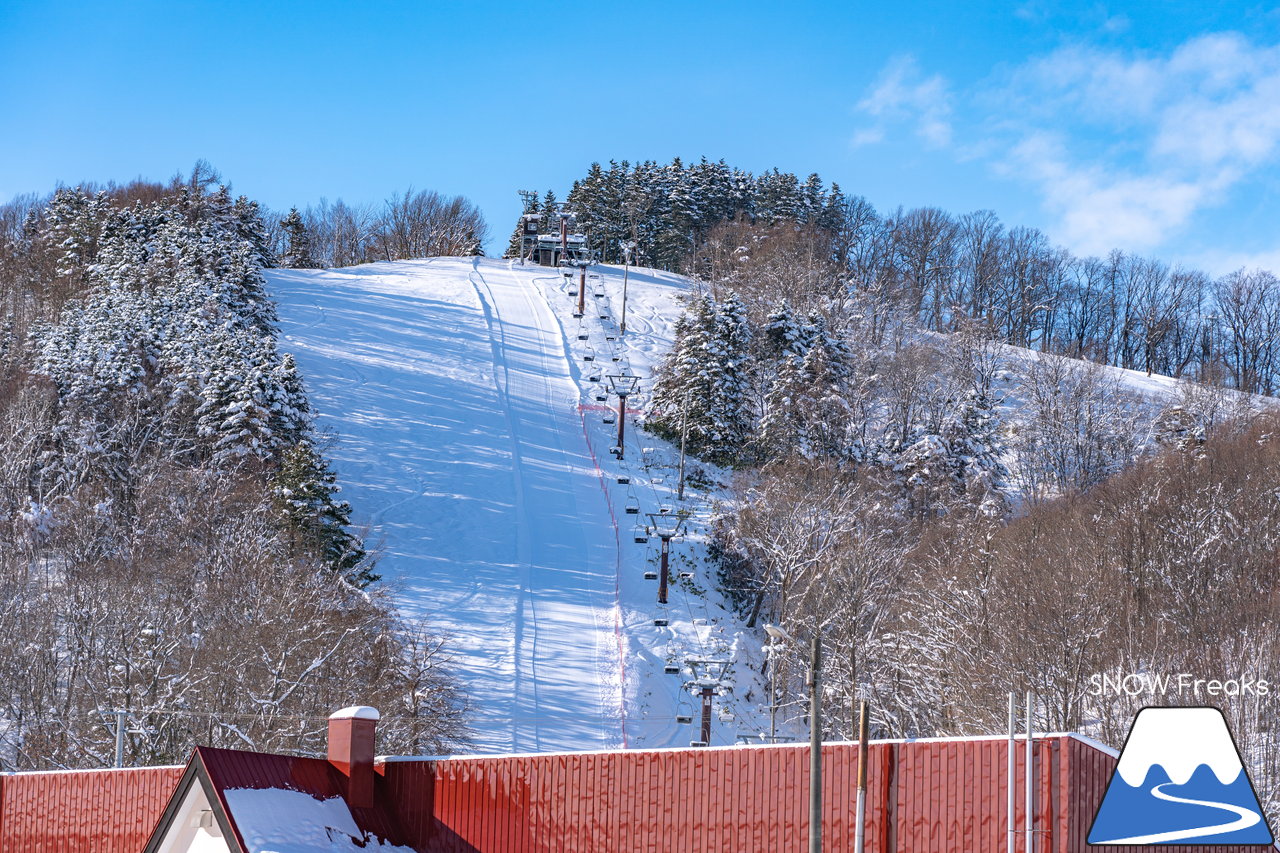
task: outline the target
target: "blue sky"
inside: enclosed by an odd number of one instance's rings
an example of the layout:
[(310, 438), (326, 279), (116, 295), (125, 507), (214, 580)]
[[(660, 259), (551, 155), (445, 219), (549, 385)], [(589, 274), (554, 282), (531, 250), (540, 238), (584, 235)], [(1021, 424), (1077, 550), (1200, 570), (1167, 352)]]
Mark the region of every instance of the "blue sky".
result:
[(958, 212), (992, 208), (1010, 225), (1034, 225), (1076, 252), (1099, 253), (1115, 246), (1222, 272), (1240, 265), (1280, 266), (1280, 13), (1261, 4), (985, 2), (885, 3), (841, 2), (525, 3), (153, 2), (83, 3), (5, 0), (0, 18), (0, 198), (83, 180), (163, 178), (205, 157), (242, 191), (276, 209), (334, 198), (373, 203), (408, 185), (467, 195), (486, 211), (494, 247), (503, 242), (518, 211), (518, 188), (565, 189), (594, 160), (696, 158), (703, 155), (756, 171), (774, 166), (803, 174), (814, 171), (886, 209), (930, 205)]

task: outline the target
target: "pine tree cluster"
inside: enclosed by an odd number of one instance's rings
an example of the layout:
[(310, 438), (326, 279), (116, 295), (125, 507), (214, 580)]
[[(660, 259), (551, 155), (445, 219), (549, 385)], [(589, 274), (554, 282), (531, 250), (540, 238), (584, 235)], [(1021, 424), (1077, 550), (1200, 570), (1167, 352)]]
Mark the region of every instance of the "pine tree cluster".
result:
[[(714, 225), (740, 218), (764, 224), (791, 222), (833, 225), (843, 197), (838, 185), (827, 187), (816, 173), (801, 181), (796, 175), (773, 169), (758, 176), (706, 158), (687, 166), (677, 157), (671, 163), (611, 161), (606, 169), (593, 162), (585, 177), (575, 182), (565, 200), (576, 216), (579, 230), (587, 235), (589, 249), (604, 262), (622, 263), (625, 246), (634, 244), (633, 264), (674, 270), (680, 268), (694, 248)], [(544, 225), (554, 222), (557, 198), (553, 191), (546, 192), (540, 209), (526, 212), (542, 212)], [(519, 249), (519, 223), (506, 255), (513, 258)]]
[[(391, 750), (440, 752), (466, 740), (462, 703), (439, 638), (399, 614), (350, 518), (293, 358), (278, 349), (275, 313), (262, 268), (277, 262), (260, 207), (245, 198), (234, 199), (205, 163), (188, 180), (60, 190), (46, 198), (22, 198), (0, 207), (0, 535), (0, 583), (8, 604), (0, 612), (0, 770), (109, 765), (113, 739), (102, 715), (125, 708), (130, 722), (125, 758), (130, 765), (180, 762), (194, 743), (324, 754), (323, 718), (332, 708), (367, 701), (387, 712), (383, 733)], [(294, 240), (290, 263), (306, 262), (303, 241)]]
[[(48, 378), (58, 393), (51, 451), (36, 476), (50, 486), (44, 500), (57, 500), (61, 484), (84, 483), (104, 471), (116, 472), (108, 481), (127, 480), (130, 456), (158, 447), (179, 463), (219, 468), (254, 467), (273, 479), (283, 523), (352, 583), (364, 585), (375, 579), (359, 538), (350, 531), (350, 506), (338, 499), (334, 474), (317, 448), (310, 406), (292, 356), (277, 351), (274, 306), (266, 294), (263, 274), (265, 234), (255, 206), (243, 198), (233, 202), (224, 187), (207, 196), (184, 187), (168, 200), (117, 208), (103, 192), (92, 196), (79, 189), (59, 189), (43, 212), (43, 238), (60, 248), (59, 272), (84, 276), (85, 294), (68, 302), (55, 322), (34, 329), (34, 372)], [(123, 496), (108, 494), (110, 504)]]

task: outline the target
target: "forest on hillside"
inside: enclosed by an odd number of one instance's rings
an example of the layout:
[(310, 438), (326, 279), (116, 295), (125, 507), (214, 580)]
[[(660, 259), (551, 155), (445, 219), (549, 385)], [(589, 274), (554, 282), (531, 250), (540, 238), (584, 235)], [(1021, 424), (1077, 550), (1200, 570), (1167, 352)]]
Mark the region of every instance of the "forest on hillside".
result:
[[(352, 522), (293, 358), (278, 349), (275, 307), (265, 290), (264, 266), (311, 265), (333, 249), (295, 213), (277, 217), (230, 189), (202, 162), (189, 175), (161, 183), (62, 188), (43, 198), (22, 197), (0, 208), (0, 541), (0, 586), (6, 602), (0, 617), (0, 770), (110, 766), (116, 710), (127, 712), (127, 764), (180, 763), (195, 743), (323, 754), (327, 713), (346, 704), (373, 703), (385, 711), (382, 741), (394, 752), (437, 752), (466, 740), (465, 707), (447, 671), (445, 642), (422, 624), (403, 620), (376, 573), (376, 557)], [(393, 259), (454, 244), (428, 236), (438, 224), (478, 240), (485, 226), (470, 203), (445, 204), (433, 193), (404, 193), (365, 236), (365, 253)]]
[[(976, 322), (992, 337), (1010, 344), (1121, 367), (1228, 386), (1252, 393), (1273, 394), (1280, 386), (1280, 282), (1268, 271), (1245, 269), (1217, 279), (1198, 271), (1116, 250), (1103, 257), (1077, 257), (1055, 245), (1039, 229), (1003, 224), (991, 210), (957, 214), (930, 207), (879, 211), (865, 199), (811, 174), (806, 178), (774, 169), (755, 175), (717, 160), (683, 164), (678, 158), (667, 165), (653, 162), (593, 164), (564, 197), (597, 257), (605, 262), (622, 263), (630, 246), (634, 264), (690, 273), (714, 287), (738, 288), (743, 278), (777, 277), (777, 290), (796, 302), (851, 291), (865, 296), (880, 312), (908, 312), (923, 329), (950, 333)], [(780, 224), (792, 243), (784, 263), (774, 251), (761, 258), (751, 240)], [(539, 211), (551, 214), (559, 198), (548, 190)], [(822, 294), (812, 282), (784, 281), (799, 274), (822, 279)], [(771, 270), (747, 273), (767, 263)]]
[[(1208, 695), (1112, 695), (1097, 691), (1099, 677), (1187, 672), (1198, 678), (1266, 679), (1280, 672), (1280, 637), (1275, 626), (1280, 423), (1265, 399), (1280, 379), (1280, 283), (1266, 270), (1241, 270), (1219, 278), (1116, 251), (1103, 258), (1076, 258), (1033, 229), (1005, 226), (987, 211), (957, 216), (932, 208), (882, 213), (836, 187), (772, 170), (760, 176), (707, 162), (594, 166), (567, 196), (578, 222), (601, 257), (683, 271), (696, 279), (667, 358), (657, 371), (645, 427), (730, 470), (734, 497), (715, 525), (712, 545), (725, 589), (749, 625), (776, 622), (797, 638), (822, 632), (828, 702), (827, 737), (855, 737), (857, 698), (869, 698), (877, 736), (920, 736), (988, 733), (1003, 728), (1007, 690), (1036, 692), (1037, 729), (1086, 731), (1117, 744), (1142, 704), (1205, 703)], [(1280, 764), (1266, 747), (1276, 735), (1265, 695), (1237, 692), (1211, 698), (1228, 712), (1270, 812), (1280, 809)], [(805, 661), (799, 644), (776, 649), (780, 704), (794, 717), (805, 710)], [(1156, 401), (1108, 366), (1178, 377), (1178, 391)]]

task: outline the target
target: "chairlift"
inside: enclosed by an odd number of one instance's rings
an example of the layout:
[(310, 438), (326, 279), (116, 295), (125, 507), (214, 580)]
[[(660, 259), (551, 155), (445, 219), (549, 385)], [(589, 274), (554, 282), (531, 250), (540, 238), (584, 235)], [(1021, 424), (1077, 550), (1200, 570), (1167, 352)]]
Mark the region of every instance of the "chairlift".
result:
[(616, 423), (617, 417), (613, 412), (609, 412), (603, 416), (603, 423), (607, 425), (611, 425)]
[(580, 341), (585, 341), (589, 340), (589, 334), (584, 331), (578, 333), (577, 338)]
[(644, 580), (658, 580), (658, 572), (653, 570), (648, 571), (644, 572)]
[[(592, 369), (587, 377), (588, 381), (597, 383), (600, 381), (601, 377), (600, 373), (596, 370)], [(607, 396), (605, 399), (607, 400)]]
[(690, 741), (689, 746), (693, 748), (704, 748), (708, 746), (707, 742), (699, 740)]
[(594, 351), (588, 352), (583, 355), (583, 360), (586, 362), (594, 362), (595, 358)]
[(606, 341), (616, 341), (616, 336), (612, 335), (606, 335)]
[(736, 719), (736, 715), (732, 711), (726, 710), (722, 710), (719, 714), (719, 719), (723, 722), (731, 722)]
[(628, 485), (631, 483), (631, 479), (629, 475), (625, 474), (617, 475), (616, 481), (618, 485)]
[(682, 579), (691, 579), (694, 577), (694, 573), (691, 571), (681, 571), (678, 576)]
[(682, 698), (678, 703), (675, 717), (677, 724), (686, 725), (693, 723), (693, 712), (692, 703), (686, 698)]
[(677, 664), (669, 663), (664, 666), (664, 674), (674, 675), (681, 673), (681, 667)]
[(634, 530), (633, 537), (636, 544), (643, 544), (648, 542), (648, 534), (647, 529), (639, 525), (637, 525)]
[(574, 311), (571, 316), (576, 319), (581, 319), (584, 317), (583, 313)]
[(657, 617), (653, 620), (655, 627), (668, 627), (670, 623), (668, 618), (664, 617)]
[(626, 505), (625, 510), (626, 514), (634, 515), (638, 515), (640, 510), (638, 503), (633, 500), (635, 499), (630, 499)]

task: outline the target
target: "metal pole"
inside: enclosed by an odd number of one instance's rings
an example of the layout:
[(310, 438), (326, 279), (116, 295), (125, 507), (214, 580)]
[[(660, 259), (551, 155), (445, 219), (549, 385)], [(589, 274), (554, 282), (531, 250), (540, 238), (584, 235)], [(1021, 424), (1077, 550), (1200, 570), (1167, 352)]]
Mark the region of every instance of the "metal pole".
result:
[(622, 300), (620, 330), (620, 335), (625, 335), (626, 329), (626, 317), (629, 270), (629, 254), (628, 256), (628, 263), (624, 265), (624, 278)]
[(582, 265), (578, 294), (578, 308), (577, 313), (582, 316), (585, 316), (585, 299), (586, 277), (586, 267)]
[(114, 768), (124, 768), (124, 742), (127, 711), (118, 709), (115, 713), (116, 719)]
[(624, 439), (625, 435), (625, 419), (626, 411), (625, 407), (627, 395), (625, 392), (618, 392), (619, 399), (618, 410), (618, 428), (617, 433), (618, 459), (623, 459), (625, 451)]
[(567, 227), (568, 217), (562, 213), (560, 216), (560, 225), (562, 249), (561, 262), (564, 263), (568, 261), (567, 242)]
[(1025, 764), (1026, 778), (1025, 801), (1025, 853), (1034, 853), (1034, 829), (1035, 823), (1034, 800), (1035, 766), (1033, 728), (1033, 701), (1032, 694), (1029, 690), (1026, 694), (1026, 741)]
[(869, 756), (868, 740), (869, 734), (868, 707), (866, 700), (861, 700), (859, 704), (859, 739), (857, 793), (855, 819), (855, 853), (865, 853), (865, 816), (867, 777)]
[(682, 502), (684, 499), (685, 475), (686, 444), (687, 434), (687, 412), (688, 398), (686, 394), (682, 407), (682, 417), (681, 440), (679, 464), (678, 489), (677, 499)]
[(777, 686), (777, 656), (776, 652), (777, 638), (770, 635), (770, 649), (769, 662), (771, 682), (770, 725), (770, 743), (776, 743)]
[(1016, 841), (1016, 692), (1010, 691), (1008, 698), (1008, 731), (1007, 764), (1006, 776), (1007, 780), (1007, 853), (1015, 853)]
[(703, 685), (702, 690), (702, 708), (701, 735), (700, 739), (703, 744), (710, 745), (712, 700), (713, 690), (711, 686)]
[(660, 534), (661, 544), (661, 549), (658, 602), (664, 604), (668, 604), (668, 579), (669, 545), (670, 537)]
[(811, 655), (810, 682), (810, 799), (809, 834), (809, 853), (821, 853), (822, 849), (822, 784), (821, 731), (821, 693), (820, 686), (821, 640), (820, 631), (813, 636)]

